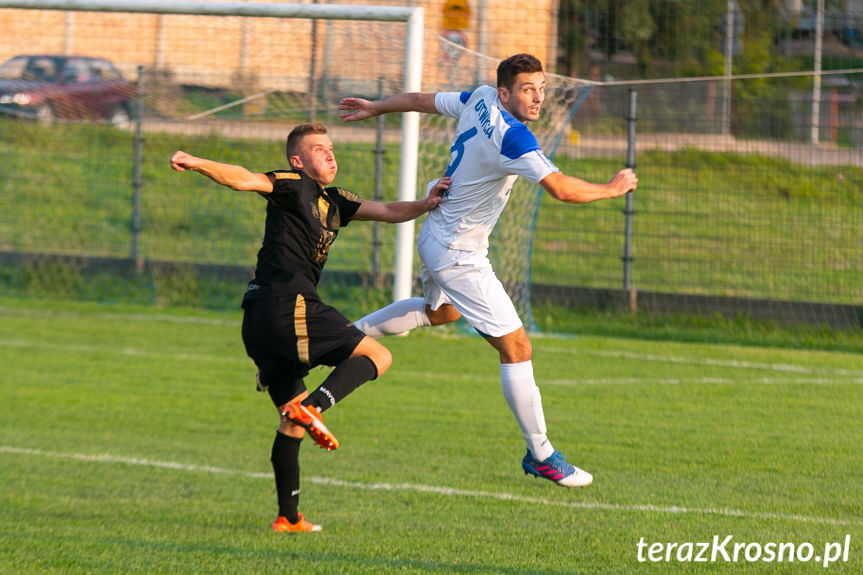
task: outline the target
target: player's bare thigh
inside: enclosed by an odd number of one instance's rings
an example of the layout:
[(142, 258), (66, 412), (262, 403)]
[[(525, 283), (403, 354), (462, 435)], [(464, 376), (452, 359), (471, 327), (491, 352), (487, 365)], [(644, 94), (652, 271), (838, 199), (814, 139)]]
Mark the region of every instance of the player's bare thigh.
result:
[(446, 303), (441, 305), (435, 310), (432, 309), (430, 305), (426, 305), (425, 308), (426, 313), (430, 321), (433, 326), (456, 322), (461, 316), (460, 312), (451, 304)]

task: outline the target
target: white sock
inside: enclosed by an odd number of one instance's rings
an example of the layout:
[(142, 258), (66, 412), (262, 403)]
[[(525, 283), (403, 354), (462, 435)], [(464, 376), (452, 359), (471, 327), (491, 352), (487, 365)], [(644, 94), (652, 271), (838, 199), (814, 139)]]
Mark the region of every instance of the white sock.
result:
[(394, 335), (404, 333), (418, 327), (430, 326), (431, 322), (426, 313), (424, 299), (419, 297), (400, 300), (367, 315), (354, 323), (355, 326), (368, 336), (376, 339), (388, 335)]
[(522, 431), (528, 449), (536, 460), (542, 461), (551, 456), (554, 450), (546, 434), (546, 427), (539, 388), (535, 384), (532, 362), (529, 360), (521, 363), (501, 364), (501, 386), (504, 396)]

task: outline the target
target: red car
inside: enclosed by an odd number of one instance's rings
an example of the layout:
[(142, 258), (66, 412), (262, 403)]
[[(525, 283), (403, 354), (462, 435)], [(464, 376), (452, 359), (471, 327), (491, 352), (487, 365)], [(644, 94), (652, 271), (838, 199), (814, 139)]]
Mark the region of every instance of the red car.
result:
[(112, 63), (104, 59), (79, 56), (47, 55), (18, 55), (0, 65), (0, 114), (34, 118), (46, 125), (59, 120), (93, 120), (106, 121), (121, 128), (127, 126), (130, 122), (135, 90), (134, 85), (126, 80)]

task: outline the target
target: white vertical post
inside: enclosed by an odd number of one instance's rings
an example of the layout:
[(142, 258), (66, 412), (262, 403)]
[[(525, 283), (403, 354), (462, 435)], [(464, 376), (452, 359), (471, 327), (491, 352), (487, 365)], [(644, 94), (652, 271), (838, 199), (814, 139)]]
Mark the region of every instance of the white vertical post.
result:
[(814, 67), (811, 121), (811, 133), (810, 135), (811, 143), (815, 144), (819, 144), (819, 136), (821, 88), (822, 46), (823, 22), (824, 0), (818, 0), (817, 4), (815, 40)]
[[(410, 201), (416, 199), (419, 132), (419, 112), (409, 112), (402, 115), (402, 130), (399, 193), (399, 201)], [(414, 220), (398, 224), (393, 285), (393, 302), (410, 297), (413, 276)], [(416, 8), (411, 15), (407, 24), (406, 51), (406, 63), (404, 92), (421, 92), (422, 79), (423, 37), (424, 16), (423, 8)]]

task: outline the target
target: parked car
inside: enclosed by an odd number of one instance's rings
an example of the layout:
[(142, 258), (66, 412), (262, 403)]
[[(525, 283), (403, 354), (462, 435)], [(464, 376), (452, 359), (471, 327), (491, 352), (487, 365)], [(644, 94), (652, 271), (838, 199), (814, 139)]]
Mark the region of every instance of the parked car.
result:
[(128, 126), (130, 120), (135, 90), (133, 84), (127, 81), (110, 61), (100, 58), (46, 54), (42, 55), (18, 55), (0, 65), (0, 113), (36, 119), (45, 125), (60, 120), (95, 120), (106, 121), (120, 127)]

